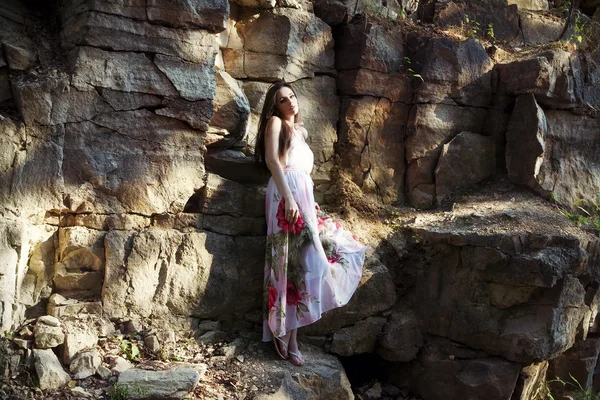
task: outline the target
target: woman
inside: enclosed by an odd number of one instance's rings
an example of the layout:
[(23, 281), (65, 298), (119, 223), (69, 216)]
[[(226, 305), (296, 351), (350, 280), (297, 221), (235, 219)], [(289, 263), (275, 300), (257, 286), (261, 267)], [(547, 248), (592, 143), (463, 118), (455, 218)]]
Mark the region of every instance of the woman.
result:
[(313, 183), (309, 175), (313, 166), (313, 154), (306, 142), (308, 132), (301, 126), (298, 101), (295, 92), (289, 84), (277, 81), (267, 92), (260, 120), (255, 152), (256, 160), (268, 168), (272, 176), (268, 183), (266, 198), (267, 241), (264, 290), (265, 314), (263, 341), (273, 340), (278, 355), (301, 367), (305, 361), (298, 348), (297, 328), (317, 321), (323, 312), (347, 303), (359, 283), (367, 247), (362, 245), (337, 223), (328, 218), (317, 216), (318, 206), (313, 199)]

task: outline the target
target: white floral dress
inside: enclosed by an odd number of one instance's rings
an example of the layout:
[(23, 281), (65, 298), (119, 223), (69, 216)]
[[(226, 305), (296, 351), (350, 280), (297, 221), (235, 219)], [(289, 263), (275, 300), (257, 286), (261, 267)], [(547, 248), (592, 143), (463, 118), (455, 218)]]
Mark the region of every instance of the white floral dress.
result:
[(342, 228), (340, 224), (325, 216), (317, 216), (313, 194), (313, 184), (310, 174), (314, 160), (313, 154), (303, 137), (301, 131), (294, 130), (293, 135), (284, 170), (287, 182), (301, 213), (301, 217), (295, 225), (290, 226), (285, 219), (285, 203), (272, 178), (268, 182), (266, 195), (267, 245), (266, 252), (264, 290), (264, 314), (263, 341), (272, 341), (272, 335), (283, 336), (289, 330), (298, 328), (312, 323), (321, 318), (322, 313), (347, 303), (356, 289), (361, 278), (365, 255), (368, 246), (364, 246), (350, 233)]

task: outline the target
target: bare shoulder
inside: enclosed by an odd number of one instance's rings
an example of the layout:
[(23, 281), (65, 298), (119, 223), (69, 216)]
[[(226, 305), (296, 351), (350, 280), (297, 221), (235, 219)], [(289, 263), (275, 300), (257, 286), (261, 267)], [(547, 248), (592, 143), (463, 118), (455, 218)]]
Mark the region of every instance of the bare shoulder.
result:
[(308, 132), (304, 126), (300, 126), (299, 129), (302, 133), (305, 140), (308, 138)]
[(266, 133), (271, 135), (275, 134), (279, 134), (282, 124), (282, 120), (277, 116), (271, 116), (268, 121), (266, 129)]

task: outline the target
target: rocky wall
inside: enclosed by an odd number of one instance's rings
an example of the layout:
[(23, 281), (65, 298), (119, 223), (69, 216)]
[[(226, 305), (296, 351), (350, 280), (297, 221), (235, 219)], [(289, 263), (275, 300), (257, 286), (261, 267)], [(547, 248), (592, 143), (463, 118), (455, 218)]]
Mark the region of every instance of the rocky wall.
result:
[[(299, 2), (116, 1), (66, 0), (57, 3), (62, 28), (57, 33), (65, 59), (52, 59), (30, 41), (25, 17), (2, 36), (4, 51), (0, 64), (0, 95), (17, 115), (0, 120), (0, 329), (12, 330), (26, 318), (49, 314), (59, 318), (79, 314), (100, 314), (119, 322), (142, 320), (190, 329), (208, 317), (253, 330), (260, 327), (265, 226), (263, 205), (265, 174), (254, 165), (252, 154), (259, 114), (270, 82), (282, 79), (294, 84), (315, 161), (315, 196), (320, 203), (332, 200), (341, 192), (335, 173), (345, 172), (364, 194), (383, 204), (429, 209), (445, 205), (453, 196), (502, 175), (564, 205), (595, 197), (600, 188), (598, 57), (554, 50), (503, 63), (477, 39), (457, 40), (397, 23), (400, 15), (418, 19), (419, 5), (410, 1), (382, 3), (374, 14), (372, 2)], [(531, 398), (548, 370), (561, 375), (587, 357), (596, 360), (598, 252), (596, 238), (574, 230), (531, 195), (519, 198), (522, 192), (510, 184), (474, 201), (491, 206), (465, 215), (453, 211), (434, 220), (415, 218), (375, 247), (368, 257), (361, 284), (349, 304), (301, 331), (304, 339), (342, 357), (374, 352), (388, 362), (387, 378), (424, 398)], [(477, 2), (435, 2), (434, 21), (442, 28), (461, 26), (466, 12), (482, 21), (492, 17), (498, 39), (520, 46), (551, 42), (560, 24), (543, 12), (546, 2), (497, 2), (498, 13), (482, 14)], [(579, 374), (591, 386), (590, 364)], [(81, 349), (67, 350), (67, 363)], [(541, 220), (554, 222), (542, 226), (528, 223)]]

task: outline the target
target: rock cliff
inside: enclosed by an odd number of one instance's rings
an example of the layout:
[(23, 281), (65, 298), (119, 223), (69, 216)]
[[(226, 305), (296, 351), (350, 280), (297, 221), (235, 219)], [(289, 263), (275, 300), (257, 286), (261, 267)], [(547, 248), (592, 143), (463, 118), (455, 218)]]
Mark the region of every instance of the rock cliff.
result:
[[(301, 331), (315, 365), (297, 380), (287, 368), (270, 370), (277, 387), (260, 386), (261, 397), (353, 398), (344, 369), (330, 353), (340, 356), (348, 367), (358, 355), (370, 355), (380, 362), (376, 378), (423, 399), (534, 399), (547, 389), (546, 380), (574, 377), (589, 391), (600, 389), (594, 377), (600, 348), (598, 321), (600, 276), (600, 52), (597, 36), (600, 5), (585, 0), (563, 33), (568, 8), (548, 1), (274, 0), (58, 0), (42, 6), (33, 1), (11, 0), (0, 8), (0, 309), (0, 331), (10, 333), (23, 351), (7, 347), (0, 371), (13, 371), (35, 342), (35, 363), (54, 367), (37, 371), (46, 388), (61, 387), (69, 378), (60, 366), (91, 363), (91, 373), (101, 374), (97, 356), (81, 352), (114, 335), (114, 326), (144, 333), (148, 350), (169, 342), (169, 333), (195, 332), (204, 344), (227, 333), (260, 331), (265, 237), (264, 188), (268, 176), (253, 163), (253, 145), (265, 93), (271, 81), (286, 80), (294, 85), (315, 159), (315, 197), (326, 209), (346, 218), (345, 224), (371, 246), (360, 287), (348, 305)], [(49, 327), (35, 318), (53, 316)], [(568, 393), (566, 388), (549, 386), (554, 393)], [(59, 347), (60, 361), (47, 349)], [(383, 396), (399, 398), (388, 386)], [(272, 368), (259, 357), (256, 366)], [(195, 371), (185, 378), (199, 383)], [(240, 352), (221, 359), (231, 362)], [(583, 231), (567, 217), (584, 224)]]

